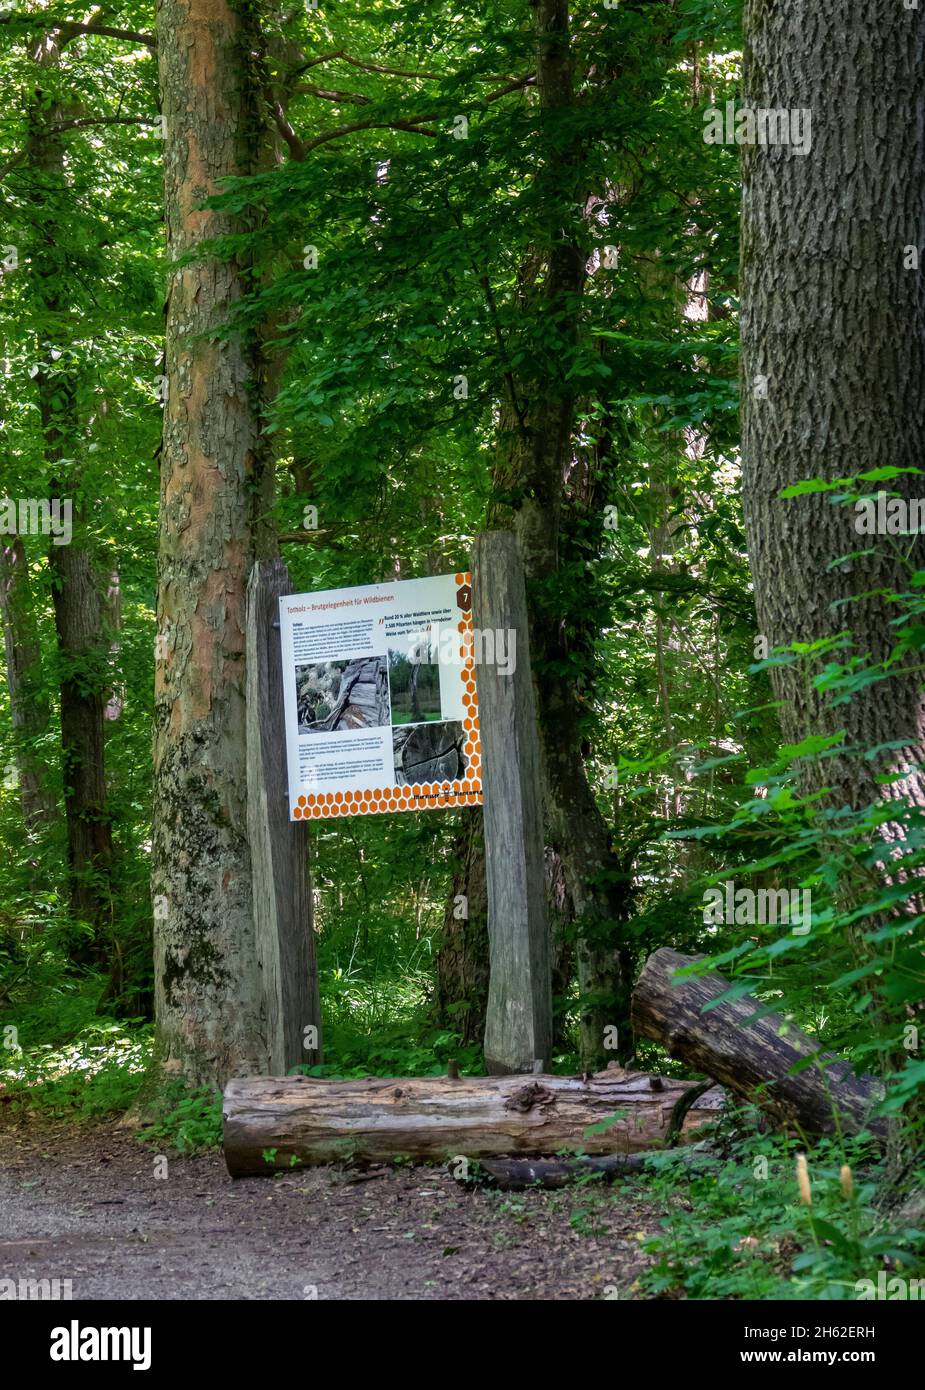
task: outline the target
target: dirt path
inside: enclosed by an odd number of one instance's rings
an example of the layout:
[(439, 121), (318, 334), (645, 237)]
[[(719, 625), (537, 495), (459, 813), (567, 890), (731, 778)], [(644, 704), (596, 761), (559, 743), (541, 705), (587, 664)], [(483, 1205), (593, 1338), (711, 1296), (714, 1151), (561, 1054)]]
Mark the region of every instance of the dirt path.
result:
[(80, 1128), (17, 1116), (0, 1104), (0, 1278), (71, 1279), (73, 1298), (246, 1299), (600, 1299), (609, 1285), (618, 1287), (620, 1299), (632, 1297), (630, 1285), (645, 1261), (639, 1250), (639, 1233), (653, 1231), (660, 1215), (632, 1183), (605, 1194), (581, 1191), (492, 1194), (464, 1191), (442, 1169), (404, 1166), (367, 1180), (336, 1169), (300, 1171), (277, 1178), (229, 1180), (220, 1154), (183, 1158), (168, 1155), (164, 1177), (163, 1157), (110, 1124)]

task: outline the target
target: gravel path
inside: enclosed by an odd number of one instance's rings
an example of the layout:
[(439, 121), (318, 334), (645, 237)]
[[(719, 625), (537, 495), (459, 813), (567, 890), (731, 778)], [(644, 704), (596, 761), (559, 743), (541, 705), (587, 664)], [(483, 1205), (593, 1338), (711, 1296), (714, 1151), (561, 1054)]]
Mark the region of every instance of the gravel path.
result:
[(505, 1194), (464, 1191), (442, 1169), (404, 1166), (380, 1170), (376, 1176), (330, 1168), (298, 1171), (276, 1178), (229, 1179), (220, 1153), (187, 1158), (159, 1154), (111, 1124), (78, 1127), (19, 1114), (12, 1105), (0, 1105), (0, 1279), (70, 1279), (74, 1299), (438, 1299), (563, 1300), (613, 1297), (632, 1298), (631, 1283), (645, 1262), (639, 1238), (656, 1228), (660, 1214), (632, 1181), (603, 1193), (587, 1190)]

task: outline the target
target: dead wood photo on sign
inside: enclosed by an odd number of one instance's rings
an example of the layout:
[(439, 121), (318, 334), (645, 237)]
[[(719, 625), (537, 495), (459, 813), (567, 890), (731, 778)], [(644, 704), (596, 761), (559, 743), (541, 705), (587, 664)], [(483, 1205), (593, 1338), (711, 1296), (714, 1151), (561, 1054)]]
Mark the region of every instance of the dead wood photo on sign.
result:
[(396, 784), (401, 785), (460, 780), (465, 774), (466, 762), (463, 750), (465, 735), (460, 721), (446, 721), (438, 724), (433, 723), (393, 728), (393, 749)]
[(338, 732), (360, 728), (379, 727), (390, 723), (387, 660), (385, 656), (373, 656), (350, 660), (332, 660), (295, 667), (299, 734)]

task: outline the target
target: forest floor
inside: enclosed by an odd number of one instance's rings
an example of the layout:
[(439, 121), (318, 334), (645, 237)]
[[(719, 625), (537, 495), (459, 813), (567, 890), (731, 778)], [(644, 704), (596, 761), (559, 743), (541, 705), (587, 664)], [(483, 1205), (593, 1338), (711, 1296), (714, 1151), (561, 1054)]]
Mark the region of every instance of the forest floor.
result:
[(367, 1173), (331, 1168), (295, 1171), (276, 1178), (230, 1179), (220, 1152), (188, 1157), (161, 1154), (112, 1122), (76, 1125), (0, 1104), (0, 1278), (71, 1279), (74, 1299), (154, 1299), (562, 1300), (633, 1296), (632, 1283), (647, 1261), (640, 1242), (657, 1228), (661, 1212), (633, 1180), (607, 1191), (588, 1188), (508, 1194), (466, 1190), (442, 1168), (402, 1165)]

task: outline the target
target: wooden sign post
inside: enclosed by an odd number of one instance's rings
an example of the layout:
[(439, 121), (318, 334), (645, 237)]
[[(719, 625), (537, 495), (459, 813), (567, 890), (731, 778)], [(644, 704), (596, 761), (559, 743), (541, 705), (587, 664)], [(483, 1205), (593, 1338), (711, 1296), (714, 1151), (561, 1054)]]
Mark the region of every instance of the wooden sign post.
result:
[(283, 1076), (296, 1064), (311, 1065), (321, 1060), (321, 1023), (309, 867), (309, 825), (290, 822), (279, 625), (279, 597), (291, 591), (287, 567), (280, 559), (255, 563), (249, 580), (246, 646), (248, 836), (251, 848), (254, 918), (258, 964), (261, 971), (268, 1075)]
[[(526, 593), (522, 559), (513, 533), (498, 530), (477, 536), (472, 555), (473, 619), (481, 746), (490, 956), (490, 974), (484, 1051), (488, 1073), (529, 1072), (549, 1069), (552, 1040), (551, 963), (544, 875), (543, 809), (540, 752), (530, 661)], [(496, 658), (502, 649), (507, 659), (502, 665)]]
[[(545, 895), (541, 759), (530, 663), (526, 591), (521, 557), (513, 533), (498, 530), (477, 537), (472, 559), (472, 616), (478, 720), (459, 720), (460, 736), (481, 753), (490, 951), (490, 974), (485, 1041), (486, 1066), (491, 1074), (548, 1071), (552, 1040), (550, 944)], [(290, 678), (281, 652), (280, 597), (291, 593), (287, 568), (280, 559), (255, 563), (248, 587), (247, 648), (247, 828), (251, 848), (255, 937), (262, 980), (267, 1072), (280, 1077), (297, 1064), (319, 1062), (321, 1024), (309, 878), (309, 802), (333, 800), (304, 794), (291, 813), (283, 681)], [(398, 787), (387, 802), (349, 797), (351, 812), (444, 804), (453, 789), (416, 785)], [(476, 801), (477, 758), (460, 785), (459, 798)], [(457, 585), (456, 599), (468, 609), (467, 587)], [(462, 695), (463, 705), (474, 715), (474, 696)]]

